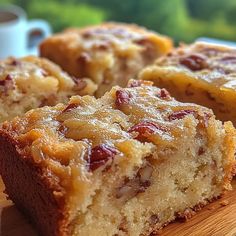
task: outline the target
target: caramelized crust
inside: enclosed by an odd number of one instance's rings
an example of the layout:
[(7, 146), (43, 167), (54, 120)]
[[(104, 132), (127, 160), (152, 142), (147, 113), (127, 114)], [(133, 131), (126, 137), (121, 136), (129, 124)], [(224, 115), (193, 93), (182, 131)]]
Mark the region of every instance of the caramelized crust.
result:
[(1, 132), (0, 142), (1, 144), (0, 148), (1, 156), (7, 156), (8, 158), (6, 162), (1, 162), (1, 173), (4, 179), (7, 192), (10, 198), (23, 213), (28, 216), (28, 219), (39, 229), (40, 235), (63, 235), (61, 236), (69, 235), (68, 229), (68, 224), (67, 220), (68, 216), (65, 210), (65, 206), (64, 197), (65, 191), (60, 184), (57, 177), (46, 168), (43, 168), (32, 161), (31, 157), (24, 154), (15, 140)]
[(55, 105), (60, 102), (67, 102), (70, 96), (78, 94), (89, 93), (93, 93), (95, 87), (89, 92), (86, 87), (81, 88), (81, 84), (84, 81), (75, 81), (64, 72), (56, 65), (48, 60), (32, 56), (17, 59), (13, 57), (0, 61), (0, 122), (23, 114), (30, 109), (48, 105)]
[(17, 205), (21, 209), (28, 214), (42, 235), (71, 236), (82, 235), (129, 235), (133, 236), (146, 235), (159, 229), (173, 220), (177, 217), (192, 211), (197, 204), (202, 206), (231, 188), (231, 181), (234, 162), (235, 138), (235, 130), (230, 122), (222, 123), (216, 120), (211, 110), (194, 104), (177, 102), (170, 96), (166, 90), (153, 87), (150, 82), (130, 81), (128, 88), (115, 87), (99, 99), (89, 96), (80, 97), (74, 96), (67, 105), (59, 104), (54, 107), (45, 107), (29, 111), (25, 115), (3, 123), (0, 130), (0, 170), (9, 196)]
[(41, 56), (48, 58), (61, 66), (66, 71), (77, 78), (89, 78), (98, 85), (98, 89), (95, 94), (100, 97), (114, 85), (118, 85), (123, 86), (127, 85), (128, 79), (135, 77), (138, 72), (145, 66), (152, 63), (156, 58), (169, 52), (172, 48), (172, 43), (170, 39), (141, 27), (134, 25), (115, 23), (105, 23), (100, 25), (79, 29), (69, 29), (61, 33), (48, 38), (41, 44), (40, 48)]
[(234, 105), (236, 101), (236, 49), (224, 46), (202, 43), (197, 43), (190, 45), (185, 45), (181, 46), (167, 55), (157, 60), (154, 65), (146, 68), (140, 72), (139, 77), (142, 80), (152, 80), (156, 86), (166, 88), (177, 99), (184, 102), (192, 102), (212, 108), (218, 119), (225, 121), (231, 120), (236, 125), (236, 112), (234, 108)]

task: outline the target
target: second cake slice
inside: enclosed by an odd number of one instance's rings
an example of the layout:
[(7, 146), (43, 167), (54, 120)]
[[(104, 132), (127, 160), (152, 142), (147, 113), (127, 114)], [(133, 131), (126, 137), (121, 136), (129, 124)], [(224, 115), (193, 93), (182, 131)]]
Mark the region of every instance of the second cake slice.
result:
[(69, 29), (63, 32), (50, 37), (43, 42), (40, 47), (40, 52), (41, 56), (48, 58), (62, 67), (69, 74), (79, 78), (89, 78), (99, 87), (94, 94), (100, 98), (105, 92), (110, 90), (115, 85), (126, 86), (129, 79), (136, 77), (137, 73), (145, 66), (153, 63), (155, 59), (170, 52), (172, 48), (172, 43), (171, 39), (167, 37), (133, 24), (111, 23), (104, 23), (99, 25), (91, 26), (79, 29)]
[(219, 45), (204, 43), (195, 43), (191, 45), (182, 46), (156, 61), (155, 65), (146, 68), (140, 73), (139, 78), (153, 81), (156, 86), (165, 88), (178, 100), (184, 102), (192, 102), (209, 107), (213, 110), (217, 118), (224, 121), (231, 120), (236, 126), (236, 113), (235, 109), (236, 97), (236, 49), (230, 47)]

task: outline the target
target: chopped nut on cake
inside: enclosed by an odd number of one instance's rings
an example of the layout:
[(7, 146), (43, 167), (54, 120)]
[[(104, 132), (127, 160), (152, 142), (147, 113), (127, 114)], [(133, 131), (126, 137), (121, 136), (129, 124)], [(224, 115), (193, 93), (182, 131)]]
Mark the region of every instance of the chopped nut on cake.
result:
[(139, 77), (142, 80), (152, 80), (156, 86), (165, 88), (178, 100), (184, 102), (192, 102), (209, 107), (213, 110), (217, 118), (224, 121), (231, 120), (236, 126), (236, 112), (235, 108), (236, 98), (236, 49), (225, 46), (203, 43), (195, 43), (191, 45), (184, 45), (171, 52), (166, 56), (164, 56), (156, 60), (155, 64), (146, 68), (140, 72)]
[(133, 236), (147, 235), (161, 228), (178, 217), (189, 218), (198, 210), (212, 200), (220, 196), (226, 191), (231, 189), (232, 172), (234, 163), (235, 139), (235, 131), (231, 122), (223, 123), (215, 119), (211, 110), (191, 103), (181, 103), (172, 98), (166, 90), (151, 86), (151, 82), (131, 81), (128, 88), (114, 87), (102, 97), (97, 99), (91, 96), (73, 96), (67, 105), (59, 104), (54, 107), (44, 107), (29, 111), (25, 115), (3, 123), (0, 129), (0, 170), (9, 198), (28, 216), (38, 229), (41, 235), (50, 236), (126, 235)]
[(90, 79), (97, 84), (98, 88), (95, 95), (100, 96), (111, 89), (111, 87), (115, 85), (126, 86), (129, 79), (135, 77), (140, 70), (145, 66), (154, 62), (156, 58), (169, 52), (172, 48), (172, 41), (168, 37), (160, 35), (154, 32), (138, 26), (130, 24), (112, 23), (104, 23), (99, 25), (78, 29), (70, 29), (58, 34), (52, 36), (47, 39), (41, 44), (40, 49), (41, 55), (53, 61), (61, 66), (66, 71), (73, 76), (81, 78), (86, 77)]

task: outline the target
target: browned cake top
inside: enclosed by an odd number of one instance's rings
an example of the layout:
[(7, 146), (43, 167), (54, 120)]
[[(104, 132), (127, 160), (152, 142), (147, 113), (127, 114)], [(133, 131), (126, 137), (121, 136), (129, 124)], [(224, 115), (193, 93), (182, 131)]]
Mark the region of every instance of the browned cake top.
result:
[(137, 73), (145, 66), (154, 62), (156, 58), (169, 52), (172, 48), (172, 42), (170, 38), (158, 34), (141, 27), (132, 24), (110, 23), (105, 23), (101, 24), (80, 29), (76, 28), (68, 29), (61, 33), (52, 36), (43, 41), (40, 47), (41, 55), (59, 64), (65, 71), (74, 76), (80, 78), (88, 78), (95, 82), (98, 87), (95, 95), (100, 98), (105, 92), (110, 90), (112, 86), (118, 85), (123, 87), (126, 86), (129, 79), (136, 77)]
[(0, 121), (10, 119), (18, 115), (24, 114), (28, 110), (46, 105), (54, 105), (60, 102), (67, 102), (69, 97), (75, 95), (92, 94), (97, 88), (95, 84), (90, 81), (86, 82), (89, 79), (84, 79), (82, 80), (71, 77), (66, 73), (62, 71), (60, 67), (46, 59), (41, 58), (34, 56), (29, 56), (21, 58), (15, 58), (11, 57), (0, 61)]
[(200, 80), (210, 83), (218, 87), (222, 87), (222, 89), (236, 89), (236, 49), (234, 48), (212, 44), (204, 43), (196, 43), (191, 45), (184, 45), (168, 54), (166, 57), (161, 58), (156, 60), (156, 65), (160, 66), (165, 69), (177, 72), (183, 72), (191, 77), (195, 77)]
[[(140, 155), (145, 155), (152, 152), (157, 144), (159, 149), (167, 147), (177, 148), (180, 143), (179, 137), (184, 134), (190, 123), (198, 125), (200, 129), (205, 129), (209, 121), (213, 115), (211, 110), (194, 104), (180, 103), (173, 99), (165, 89), (161, 89), (151, 86), (150, 82), (131, 81), (128, 88), (115, 87), (100, 99), (96, 99), (90, 96), (78, 97), (73, 97), (68, 105), (64, 105), (60, 104), (55, 107), (46, 107), (30, 111), (24, 116), (20, 118), (16, 118), (11, 122), (7, 122), (3, 123), (2, 127), (4, 131), (10, 133), (12, 138), (18, 142), (26, 155), (31, 155), (35, 162), (41, 165), (46, 165), (50, 168), (55, 169), (62, 175), (66, 175), (64, 168), (67, 166), (73, 166), (81, 163), (82, 173), (90, 173), (98, 169), (102, 170), (111, 164), (115, 159), (120, 163), (124, 163), (128, 160), (120, 157), (127, 156), (133, 161)], [(134, 154), (131, 150), (135, 150)]]
[(60, 40), (62, 44), (64, 41), (68, 48), (77, 50), (82, 49), (89, 52), (112, 50), (123, 52), (125, 53), (126, 49), (133, 50), (144, 50), (144, 47), (148, 49), (148, 45), (153, 46), (160, 41), (166, 40), (166, 44), (161, 45), (157, 44), (156, 46), (158, 51), (162, 52), (162, 49), (165, 53), (167, 47), (168, 49), (171, 44), (171, 40), (164, 36), (159, 35), (151, 31), (146, 30), (146, 29), (135, 25), (131, 25), (118, 23), (105, 23), (100, 25), (79, 29), (73, 28), (69, 29), (48, 39), (54, 41)]
[(8, 90), (19, 88), (23, 90), (29, 90), (34, 88), (32, 87), (36, 87), (40, 89), (41, 84), (44, 88), (44, 84), (48, 84), (48, 88), (52, 89), (52, 87), (58, 90), (69, 89), (73, 88), (74, 84), (73, 80), (57, 66), (48, 60), (32, 56), (22, 58), (18, 59), (11, 57), (4, 60), (0, 61), (0, 91), (2, 96), (6, 94)]
[(59, 67), (59, 66), (47, 59), (34, 56), (26, 56), (28, 57), (18, 58), (10, 57), (4, 60), (0, 60), (0, 92), (5, 90), (5, 93), (1, 93), (2, 96), (6, 94), (7, 90), (11, 90), (18, 89), (26, 92), (33, 92), (36, 94), (49, 91), (53, 92), (66, 91), (74, 92), (74, 94), (82, 95), (86, 93), (91, 95), (96, 88), (96, 86), (90, 82), (89, 87), (90, 91), (86, 91), (86, 87), (84, 85), (86, 78), (83, 81), (78, 78), (71, 77)]

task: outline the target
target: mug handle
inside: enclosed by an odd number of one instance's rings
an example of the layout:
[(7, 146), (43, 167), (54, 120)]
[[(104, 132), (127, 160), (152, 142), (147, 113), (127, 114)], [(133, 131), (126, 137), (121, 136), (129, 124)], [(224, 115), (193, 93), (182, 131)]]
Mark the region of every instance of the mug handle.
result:
[[(40, 42), (41, 41), (45, 38), (51, 35), (51, 28), (48, 22), (40, 19), (36, 19), (34, 20), (30, 20), (28, 23), (27, 31), (28, 39), (27, 53), (30, 55), (37, 55), (38, 49), (37, 47)], [(34, 37), (30, 35), (38, 30), (41, 34), (42, 35), (38, 36)]]

